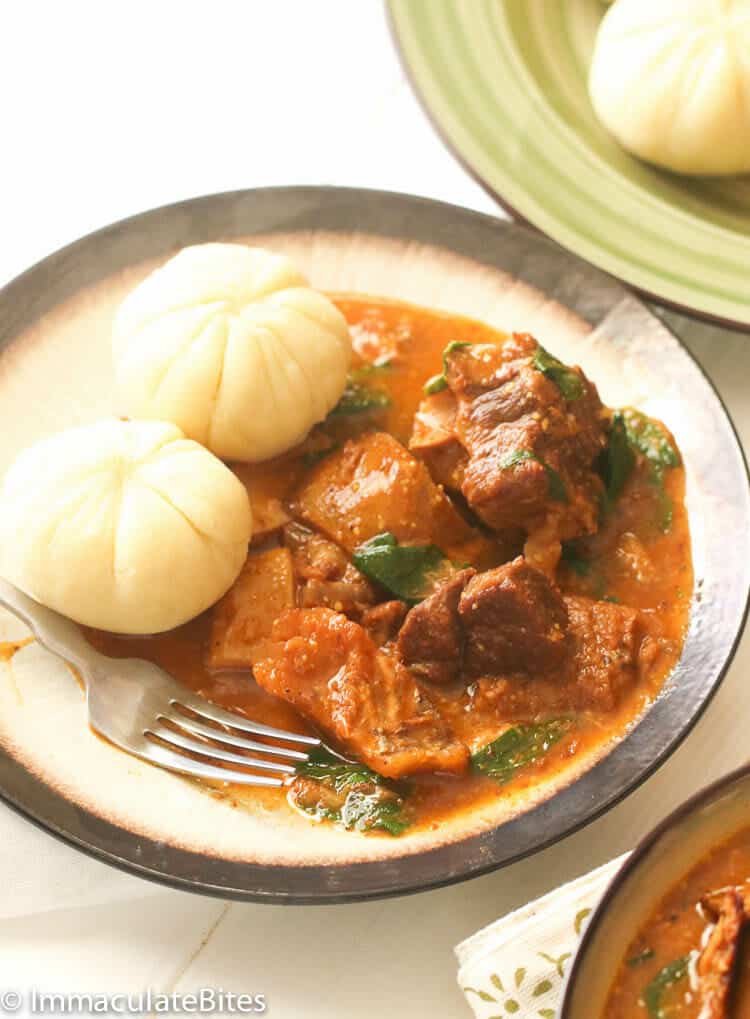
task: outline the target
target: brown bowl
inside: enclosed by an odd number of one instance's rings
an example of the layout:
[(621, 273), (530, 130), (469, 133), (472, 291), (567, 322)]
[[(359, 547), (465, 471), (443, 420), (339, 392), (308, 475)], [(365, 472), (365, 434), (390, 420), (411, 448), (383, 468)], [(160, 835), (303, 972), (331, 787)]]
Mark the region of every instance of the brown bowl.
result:
[(569, 971), (556, 1019), (603, 1019), (606, 1000), (621, 960), (644, 920), (668, 891), (715, 847), (750, 825), (750, 764), (735, 771), (700, 791), (680, 806), (651, 832), (637, 847), (613, 879), (591, 918)]

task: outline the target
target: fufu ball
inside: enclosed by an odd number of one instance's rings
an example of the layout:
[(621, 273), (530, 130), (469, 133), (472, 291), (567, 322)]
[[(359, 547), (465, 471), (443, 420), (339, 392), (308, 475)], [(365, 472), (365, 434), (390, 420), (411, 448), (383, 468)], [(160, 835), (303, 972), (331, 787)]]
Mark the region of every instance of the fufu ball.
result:
[(223, 459), (253, 462), (269, 459), (300, 443), (316, 423), (324, 419), (343, 394), (351, 357), (351, 341), (345, 317), (326, 296), (312, 288), (287, 257), (239, 244), (211, 243), (185, 248), (136, 287), (120, 307), (113, 326), (113, 357), (121, 412), (130, 417), (168, 420)]
[(221, 461), (170, 423), (106, 420), (67, 430), (40, 441), (20, 454), (5, 476), (0, 493), (0, 574), (38, 601), (82, 624), (124, 634), (157, 633), (187, 622), (217, 601), (234, 582), (246, 559), (252, 528), (251, 510), (245, 487)]
[(623, 147), (647, 161), (684, 175), (729, 175), (750, 173), (750, 0), (618, 0), (606, 13), (599, 29), (589, 76), (589, 91), (597, 116)]

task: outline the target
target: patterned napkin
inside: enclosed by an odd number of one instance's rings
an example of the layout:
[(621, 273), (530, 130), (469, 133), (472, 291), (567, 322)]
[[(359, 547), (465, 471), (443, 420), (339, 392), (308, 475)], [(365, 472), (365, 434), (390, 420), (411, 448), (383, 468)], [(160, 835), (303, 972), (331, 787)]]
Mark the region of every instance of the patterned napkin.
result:
[(629, 854), (625, 854), (584, 876), (505, 916), (458, 945), (455, 949), (459, 964), (458, 981), (477, 1019), (507, 1019), (510, 1015), (520, 1019), (554, 1019), (567, 963), (575, 952), (587, 920), (613, 876), (622, 865)]

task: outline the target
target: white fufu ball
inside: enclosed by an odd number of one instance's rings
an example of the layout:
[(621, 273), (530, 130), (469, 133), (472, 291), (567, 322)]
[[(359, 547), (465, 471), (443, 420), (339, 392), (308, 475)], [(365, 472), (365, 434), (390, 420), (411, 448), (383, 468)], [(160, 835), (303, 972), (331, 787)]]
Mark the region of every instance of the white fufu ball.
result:
[(351, 340), (344, 316), (326, 296), (314, 290), (286, 257), (243, 245), (213, 243), (186, 248), (143, 281), (125, 300), (115, 318), (113, 337), (114, 365), (122, 412), (131, 417), (171, 421), (222, 458), (254, 462), (276, 456), (302, 441), (315, 423), (322, 421), (343, 394), (351, 356)]
[(726, 175), (750, 172), (750, 0), (618, 0), (606, 14), (600, 26), (589, 76), (589, 89), (593, 106), (600, 120), (626, 149), (650, 162), (682, 174)]
[(168, 423), (107, 420), (67, 430), (42, 440), (21, 453), (7, 473), (0, 491), (0, 574), (40, 602), (85, 625), (122, 633), (157, 633), (190, 620), (218, 600), (234, 582), (246, 559), (253, 524), (246, 488), (220, 460)]

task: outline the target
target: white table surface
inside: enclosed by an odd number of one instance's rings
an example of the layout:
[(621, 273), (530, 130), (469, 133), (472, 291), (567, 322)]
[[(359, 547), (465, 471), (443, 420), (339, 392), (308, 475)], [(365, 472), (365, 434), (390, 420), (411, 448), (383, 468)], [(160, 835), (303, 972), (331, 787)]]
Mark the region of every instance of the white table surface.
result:
[[(127, 2), (7, 0), (0, 5), (2, 136), (0, 167), (0, 283), (57, 247), (113, 220), (166, 202), (210, 192), (272, 184), (334, 184), (367, 186), (424, 194), (493, 213), (494, 204), (444, 149), (418, 107), (395, 56), (379, 0), (131, 0)], [(557, 846), (506, 870), (456, 887), (399, 900), (338, 907), (306, 908), (227, 904), (170, 890), (153, 891), (134, 877), (121, 878), (133, 900), (113, 906), (83, 908), (6, 921), (0, 929), (0, 988), (86, 991), (193, 990), (204, 986), (265, 993), (274, 1019), (469, 1015), (456, 984), (452, 945), (499, 915), (631, 847), (634, 841), (691, 791), (745, 759), (749, 644), (745, 638), (728, 678), (706, 716), (670, 761), (642, 788), (600, 820)], [(720, 389), (746, 443), (750, 444), (750, 339), (673, 317), (672, 322)], [(58, 845), (61, 879), (84, 858)], [(24, 823), (0, 808), (0, 829)]]

